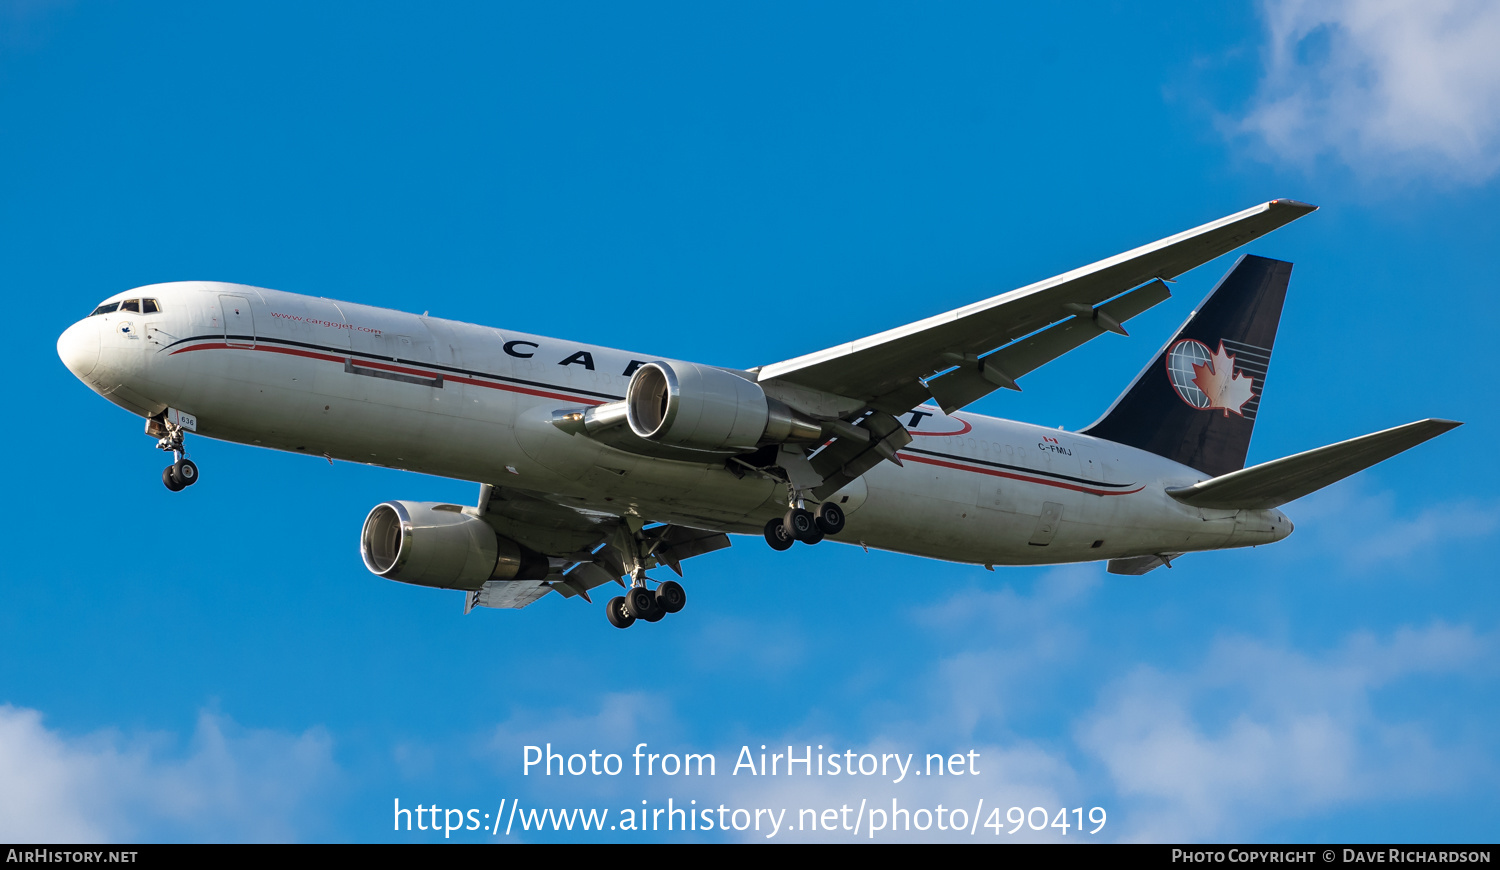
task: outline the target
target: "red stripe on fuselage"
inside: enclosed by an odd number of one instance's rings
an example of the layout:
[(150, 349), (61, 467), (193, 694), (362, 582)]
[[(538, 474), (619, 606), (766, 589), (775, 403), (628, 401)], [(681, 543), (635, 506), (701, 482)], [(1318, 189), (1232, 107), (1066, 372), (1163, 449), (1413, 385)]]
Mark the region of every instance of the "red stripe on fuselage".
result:
[(954, 417), (953, 419), (962, 424), (963, 428), (959, 430), (951, 432), (933, 432), (909, 430), (911, 435), (915, 436), (943, 437), (963, 435), (972, 431), (972, 424), (965, 420)]
[(493, 389), (596, 406), (606, 403), (598, 398), (585, 398), (508, 384), (491, 382), (442, 372), (433, 372), (409, 368), (367, 359), (339, 356), (311, 351), (268, 345), (243, 346), (218, 342), (195, 345), (172, 351), (171, 355), (184, 352), (211, 349), (245, 350), (277, 353), (342, 364), (348, 359), (361, 368), (372, 368), (434, 379), (441, 376), (445, 382), (458, 382)]
[(1017, 474), (994, 469), (980, 468), (904, 453), (897, 453), (902, 460), (1010, 479), (1102, 496), (1115, 496), (1135, 493), (1143, 490), (1143, 485), (1130, 490), (1103, 490), (1074, 484)]

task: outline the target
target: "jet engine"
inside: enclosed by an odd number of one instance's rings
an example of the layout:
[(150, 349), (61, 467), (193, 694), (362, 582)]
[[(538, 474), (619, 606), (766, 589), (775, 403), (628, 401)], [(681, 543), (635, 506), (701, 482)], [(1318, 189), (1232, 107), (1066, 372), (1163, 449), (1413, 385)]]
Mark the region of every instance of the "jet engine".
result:
[(497, 534), (489, 524), (454, 504), (391, 501), (376, 506), (368, 515), (361, 533), (361, 555), (369, 571), (391, 580), (429, 587), (476, 590), (489, 580), (542, 579), (550, 570), (547, 558)]
[(766, 444), (819, 441), (824, 437), (821, 425), (816, 420), (766, 395), (757, 383), (722, 369), (689, 363), (657, 361), (641, 366), (630, 379), (626, 394), (626, 415), (631, 430), (641, 438), (684, 448), (709, 451), (747, 451)]

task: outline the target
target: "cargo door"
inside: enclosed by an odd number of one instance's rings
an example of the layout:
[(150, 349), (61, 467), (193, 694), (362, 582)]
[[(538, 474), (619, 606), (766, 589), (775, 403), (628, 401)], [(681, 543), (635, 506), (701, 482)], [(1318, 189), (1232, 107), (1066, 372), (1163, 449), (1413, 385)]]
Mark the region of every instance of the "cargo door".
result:
[(1078, 462), (1080, 473), (1085, 480), (1095, 483), (1105, 482), (1105, 467), (1100, 457), (1090, 444), (1071, 439), (1065, 442), (1072, 451)]

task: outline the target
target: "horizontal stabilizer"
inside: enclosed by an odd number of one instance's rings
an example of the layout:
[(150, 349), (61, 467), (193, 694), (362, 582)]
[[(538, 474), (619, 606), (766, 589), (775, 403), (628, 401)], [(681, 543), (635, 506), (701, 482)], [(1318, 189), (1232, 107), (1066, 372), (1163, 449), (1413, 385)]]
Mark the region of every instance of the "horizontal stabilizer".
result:
[(1457, 420), (1427, 419), (1315, 449), (1232, 472), (1187, 487), (1168, 487), (1166, 493), (1178, 501), (1196, 507), (1222, 509), (1269, 509), (1309, 494), (1461, 425)]

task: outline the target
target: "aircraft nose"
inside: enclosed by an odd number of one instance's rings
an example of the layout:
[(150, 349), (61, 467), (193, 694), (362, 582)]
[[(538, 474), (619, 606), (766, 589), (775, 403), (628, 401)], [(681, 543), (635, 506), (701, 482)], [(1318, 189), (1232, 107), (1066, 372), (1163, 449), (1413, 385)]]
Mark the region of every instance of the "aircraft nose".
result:
[(71, 325), (58, 339), (57, 348), (59, 356), (67, 368), (80, 380), (84, 380), (93, 372), (99, 361), (101, 343), (98, 320), (86, 319)]

